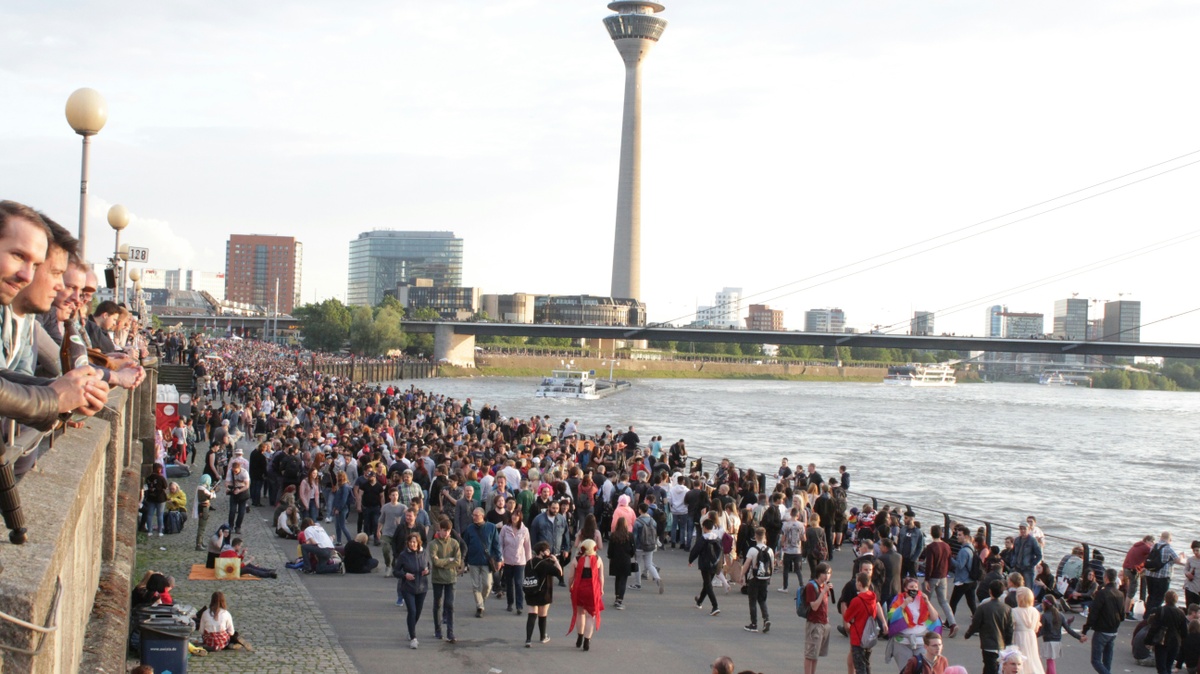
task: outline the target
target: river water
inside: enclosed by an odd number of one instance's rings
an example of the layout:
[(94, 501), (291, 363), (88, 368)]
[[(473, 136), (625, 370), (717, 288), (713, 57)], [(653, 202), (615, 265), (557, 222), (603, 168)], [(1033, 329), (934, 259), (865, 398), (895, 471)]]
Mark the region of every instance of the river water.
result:
[[(782, 456), (793, 465), (815, 463), (826, 480), (845, 464), (852, 475), (852, 490), (995, 522), (995, 536), (1008, 535), (1027, 514), (1035, 514), (1046, 533), (1124, 550), (1141, 536), (1171, 529), (1179, 550), (1200, 535), (1200, 516), (1194, 499), (1200, 491), (1200, 473), (1195, 468), (1195, 434), (1200, 425), (1200, 393), (1125, 391), (1018, 384), (971, 384), (939, 389), (918, 389), (877, 384), (724, 380), (635, 379), (633, 388), (597, 401), (540, 399), (533, 396), (538, 380), (529, 378), (424, 379), (419, 387), (456, 398), (472, 398), (476, 410), (487, 404), (498, 405), (503, 416), (550, 415), (556, 426), (565, 417), (576, 419), (587, 433), (634, 424), (644, 444), (653, 435), (663, 435), (664, 446), (685, 437), (690, 456), (716, 460), (727, 456), (739, 466), (774, 473)], [(1065, 544), (1048, 544), (1047, 559), (1057, 560)], [(922, 513), (925, 526), (939, 522), (934, 515)]]

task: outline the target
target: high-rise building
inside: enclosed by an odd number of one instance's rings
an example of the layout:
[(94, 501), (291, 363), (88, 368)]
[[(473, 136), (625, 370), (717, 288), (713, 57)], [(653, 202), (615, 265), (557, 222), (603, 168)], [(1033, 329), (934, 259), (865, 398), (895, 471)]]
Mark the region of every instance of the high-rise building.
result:
[(1000, 338), (1003, 333), (1003, 321), (1000, 314), (1007, 312), (1007, 306), (1003, 305), (992, 305), (987, 308), (987, 319), (985, 325), (985, 337)]
[(434, 286), (430, 283), (420, 282), (416, 284), (400, 284), (394, 290), (395, 296), (406, 312), (419, 309), (434, 309), (443, 319), (454, 320), (468, 320), (481, 310), (480, 292), (478, 288), (455, 286)]
[(749, 311), (746, 321), (748, 330), (771, 331), (784, 331), (783, 316), (783, 310), (770, 309), (768, 305), (756, 304), (749, 305)]
[(1053, 318), (1052, 335), (1057, 338), (1071, 340), (1085, 340), (1087, 335), (1088, 313), (1089, 300), (1083, 298), (1067, 298), (1055, 301)]
[(1130, 301), (1121, 300), (1106, 302), (1104, 306), (1103, 331), (1103, 341), (1124, 342), (1140, 342), (1140, 328), (1141, 322), (1140, 301)]
[(615, 233), (611, 293), (616, 298), (640, 299), (640, 208), (641, 146), (641, 62), (661, 36), (667, 24), (665, 20), (654, 15), (666, 9), (662, 4), (645, 0), (615, 0), (608, 5), (609, 9), (617, 13), (604, 18), (604, 23), (624, 62), (626, 69)]
[[(301, 293), (302, 246), (294, 237), (236, 234), (231, 236), (227, 244), (224, 297), (229, 300), (258, 306), (288, 314), (300, 303)], [(276, 306), (276, 290), (278, 290), (278, 306)]]
[(910, 335), (924, 335), (926, 336), (935, 334), (935, 317), (933, 312), (925, 311), (914, 311), (913, 317), (910, 322)]
[(699, 327), (742, 328), (741, 288), (726, 287), (715, 295), (715, 304), (711, 306), (701, 306), (697, 308), (696, 319), (691, 325)]
[(1041, 337), (1044, 333), (1044, 315), (1040, 313), (1014, 312), (1005, 312), (1000, 314), (1003, 329), (1001, 337), (1012, 339), (1029, 339)]
[(841, 333), (845, 331), (845, 316), (843, 311), (839, 308), (810, 309), (804, 313), (804, 332)]
[(387, 293), (403, 283), (411, 283), (414, 278), (430, 278), (436, 287), (462, 286), (463, 241), (451, 232), (377, 230), (363, 233), (350, 242), (347, 304), (373, 306), (379, 303)]

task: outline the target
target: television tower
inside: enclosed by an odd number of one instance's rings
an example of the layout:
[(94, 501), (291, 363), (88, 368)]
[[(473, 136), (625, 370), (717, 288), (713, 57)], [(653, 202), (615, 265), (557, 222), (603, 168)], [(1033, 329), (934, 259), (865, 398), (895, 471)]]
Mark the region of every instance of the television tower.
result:
[(604, 18), (604, 23), (624, 62), (626, 69), (614, 251), (611, 292), (613, 297), (640, 299), (640, 196), (641, 130), (641, 62), (661, 36), (667, 24), (666, 20), (654, 15), (666, 9), (661, 4), (644, 0), (614, 0), (607, 8), (617, 13)]

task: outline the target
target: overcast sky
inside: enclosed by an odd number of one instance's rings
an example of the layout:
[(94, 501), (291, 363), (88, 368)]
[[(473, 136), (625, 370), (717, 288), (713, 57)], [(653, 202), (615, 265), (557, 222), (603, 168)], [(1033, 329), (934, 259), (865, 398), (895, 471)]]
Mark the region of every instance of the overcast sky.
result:
[[(937, 317), (938, 332), (982, 333), (985, 300), (1051, 316), (1055, 298), (1137, 299), (1147, 322), (1200, 306), (1192, 273), (1200, 240), (1197, 207), (1200, 153), (898, 254), (888, 252), (1200, 150), (1196, 65), (1200, 60), (1200, 2), (838, 2), (678, 0), (666, 3), (669, 27), (644, 66), (642, 293), (653, 322), (684, 317), (728, 285), (784, 311), (788, 328), (799, 328), (807, 308), (839, 306), (857, 329), (904, 322), (914, 309), (968, 308)], [(116, 202), (136, 216), (122, 240), (151, 248), (151, 266), (222, 270), (229, 233), (293, 234), (304, 243), (303, 301), (345, 295), (348, 241), (373, 228), (451, 230), (465, 239), (465, 281), (488, 292), (609, 293), (624, 68), (600, 21), (608, 12), (603, 1), (401, 0), (357, 3), (124, 2), (7, 2), (0, 6), (0, 85), (5, 93), (0, 155), (1, 196), (33, 205), (73, 228), (78, 216), (79, 142), (62, 115), (67, 96), (78, 87), (95, 87), (109, 101), (109, 121), (92, 146), (89, 254), (96, 261), (113, 247), (104, 212)], [(1198, 341), (1199, 312), (1143, 329), (1143, 341)], [(1148, 253), (1021, 292), (1009, 290), (1146, 247)], [(926, 248), (1009, 222), (1013, 224), (932, 250)], [(1178, 169), (1104, 195), (1098, 193), (1168, 169)]]

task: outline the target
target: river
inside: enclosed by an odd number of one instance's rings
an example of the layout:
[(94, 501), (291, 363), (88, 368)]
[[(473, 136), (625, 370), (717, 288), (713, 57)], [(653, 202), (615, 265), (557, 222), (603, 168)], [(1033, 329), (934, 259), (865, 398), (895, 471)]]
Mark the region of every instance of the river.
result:
[[(663, 435), (664, 448), (685, 437), (690, 456), (717, 460), (727, 456), (739, 466), (773, 473), (785, 455), (793, 466), (814, 462), (826, 480), (845, 464), (852, 475), (852, 490), (993, 521), (998, 537), (1014, 532), (1017, 521), (1033, 513), (1047, 533), (1124, 550), (1141, 536), (1171, 529), (1179, 551), (1200, 534), (1200, 513), (1193, 509), (1200, 486), (1200, 473), (1194, 468), (1196, 428), (1200, 428), (1200, 395), (1194, 393), (1107, 390), (1015, 384), (970, 384), (938, 389), (917, 389), (879, 384), (721, 380), (637, 379), (631, 389), (597, 401), (538, 399), (532, 395), (538, 381), (531, 378), (451, 378), (420, 381), (420, 388), (461, 399), (471, 397), (476, 410), (487, 404), (498, 405), (503, 416), (550, 415), (556, 426), (565, 417), (576, 419), (587, 433), (634, 424), (644, 444), (653, 435)], [(1048, 544), (1047, 559), (1057, 560), (1065, 544)], [(925, 514), (925, 527), (937, 521)]]

